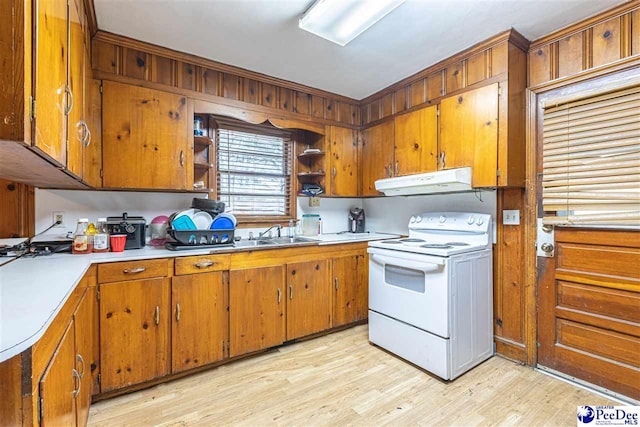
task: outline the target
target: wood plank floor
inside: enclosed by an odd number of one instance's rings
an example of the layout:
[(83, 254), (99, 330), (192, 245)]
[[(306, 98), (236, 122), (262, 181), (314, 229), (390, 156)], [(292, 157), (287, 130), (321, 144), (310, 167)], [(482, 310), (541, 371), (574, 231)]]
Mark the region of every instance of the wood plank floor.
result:
[(281, 348), (276, 351), (240, 361), (127, 395), (96, 403), (91, 408), (89, 422), (92, 426), (143, 425), (184, 426), (243, 425), (298, 425), (392, 425), (450, 425), (471, 426), (476, 425), (575, 426), (577, 405), (615, 405), (615, 402), (496, 356), (447, 385), (437, 379), (368, 343), (366, 325), (312, 340)]

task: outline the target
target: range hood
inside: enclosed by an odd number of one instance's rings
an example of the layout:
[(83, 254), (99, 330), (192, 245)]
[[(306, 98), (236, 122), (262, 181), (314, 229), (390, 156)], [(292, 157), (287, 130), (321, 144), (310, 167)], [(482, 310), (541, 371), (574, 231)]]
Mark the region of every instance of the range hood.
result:
[(459, 192), (472, 190), (471, 183), (471, 167), (465, 167), (440, 171), (383, 179), (375, 181), (376, 190), (382, 192), (388, 196), (411, 195), (441, 193), (446, 192)]

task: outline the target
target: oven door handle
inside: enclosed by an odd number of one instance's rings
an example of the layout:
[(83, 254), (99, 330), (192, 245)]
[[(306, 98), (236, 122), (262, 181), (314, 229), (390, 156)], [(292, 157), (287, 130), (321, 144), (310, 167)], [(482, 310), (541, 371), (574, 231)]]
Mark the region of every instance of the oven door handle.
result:
[[(428, 272), (441, 269), (439, 267), (444, 265), (444, 260), (424, 260), (411, 262), (407, 262), (399, 258), (389, 257), (374, 254), (370, 257), (372, 261), (383, 266), (385, 265), (389, 265), (426, 272)], [(428, 264), (428, 267), (423, 264)]]

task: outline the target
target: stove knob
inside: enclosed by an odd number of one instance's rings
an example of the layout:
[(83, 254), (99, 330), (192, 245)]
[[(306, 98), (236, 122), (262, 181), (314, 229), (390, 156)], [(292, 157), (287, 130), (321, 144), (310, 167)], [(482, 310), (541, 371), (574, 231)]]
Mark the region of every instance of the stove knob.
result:
[(417, 216), (415, 220), (416, 223), (421, 223), (423, 219), (421, 216)]
[(416, 221), (416, 219), (413, 215), (410, 219), (410, 223), (415, 223)]
[(440, 223), (444, 223), (447, 219), (446, 216), (440, 216), (439, 221)]
[(473, 216), (470, 216), (467, 221), (468, 224), (471, 225), (473, 224), (475, 220)]
[(482, 217), (478, 217), (476, 220), (476, 224), (479, 226), (483, 224), (484, 223), (484, 219)]

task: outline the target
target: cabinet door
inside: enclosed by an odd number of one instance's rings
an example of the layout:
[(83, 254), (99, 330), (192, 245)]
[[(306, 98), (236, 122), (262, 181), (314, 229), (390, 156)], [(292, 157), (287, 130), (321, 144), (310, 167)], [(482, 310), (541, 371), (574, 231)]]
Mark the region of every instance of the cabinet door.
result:
[[(187, 189), (187, 183), (192, 184), (193, 170), (193, 156), (192, 143), (193, 137), (189, 138), (188, 131), (187, 97), (104, 80), (102, 97), (103, 137), (103, 186), (113, 188), (170, 189)], [(190, 176), (186, 171), (190, 168)]]
[(58, 0), (38, 0), (37, 5), (36, 29), (35, 86), (35, 99), (37, 103), (35, 126), (33, 138), (35, 146), (48, 155), (62, 166), (66, 166), (67, 156), (66, 150), (67, 130), (67, 117), (65, 113), (68, 101), (65, 92), (67, 81), (67, 30), (67, 2)]
[(331, 196), (358, 196), (358, 175), (357, 171), (358, 157), (358, 150), (357, 131), (351, 129), (338, 127), (334, 126), (330, 126), (330, 163), (331, 185)]
[(497, 182), (498, 105), (498, 83), (446, 98), (441, 101), (440, 134), (439, 148), (441, 156), (440, 169), (448, 169), (468, 166), (472, 167), (472, 183), (474, 187), (482, 187), (495, 186)]
[(100, 80), (88, 79), (86, 83), (85, 110), (85, 120), (89, 130), (84, 151), (84, 181), (96, 188), (102, 187), (102, 179), (101, 175), (102, 165), (102, 152), (101, 97), (102, 97), (100, 88), (101, 84)]
[(395, 155), (394, 176), (407, 175), (435, 171), (436, 167), (437, 139), (437, 105), (428, 107), (395, 117), (394, 139), (395, 149)]
[(287, 306), (287, 340), (298, 338), (328, 329), (331, 325), (329, 272), (327, 260), (287, 264), (287, 291), (288, 295)]
[(285, 294), (284, 290), (285, 272), (284, 266), (279, 265), (241, 270), (230, 270), (229, 291), (229, 344), (230, 342), (229, 357), (232, 357), (275, 346), (285, 342), (285, 322), (284, 318)]
[(79, 377), (75, 367), (74, 324), (70, 322), (56, 350), (39, 383), (39, 392), (42, 406), (41, 411), (42, 417), (40, 426), (76, 426), (76, 405), (75, 394), (80, 386)]
[(333, 326), (340, 326), (361, 320), (367, 318), (368, 308), (368, 266), (366, 254), (361, 254), (332, 258), (334, 300), (333, 307)]
[(208, 273), (173, 277), (171, 295), (173, 311), (172, 334), (172, 373), (179, 372), (214, 362), (224, 358), (228, 334), (227, 287), (222, 272), (212, 272)]
[(84, 147), (87, 136), (87, 129), (84, 114), (85, 73), (84, 64), (84, 46), (85, 38), (83, 33), (84, 21), (81, 6), (78, 0), (71, 0), (69, 4), (69, 38), (70, 42), (68, 55), (69, 65), (68, 85), (73, 99), (68, 117), (67, 148), (68, 155), (67, 162), (67, 169), (78, 177), (83, 179)]
[(382, 195), (375, 188), (375, 181), (381, 179), (390, 177), (393, 172), (394, 129), (394, 121), (389, 121), (364, 130), (363, 134), (360, 159), (361, 159), (361, 181), (362, 183), (360, 196), (371, 196)]
[(100, 285), (100, 311), (101, 391), (105, 392), (156, 378), (168, 374), (170, 370), (169, 349), (170, 329), (169, 312), (170, 287), (168, 278), (155, 278), (121, 282), (116, 282)]
[(86, 290), (84, 295), (74, 314), (74, 324), (76, 348), (75, 361), (75, 368), (80, 377), (80, 387), (79, 392), (76, 397), (77, 415), (77, 425), (82, 426), (87, 424), (90, 403), (93, 387), (92, 373), (94, 341), (95, 337), (93, 327), (97, 320), (95, 316), (95, 296), (94, 294), (95, 288), (91, 287)]

